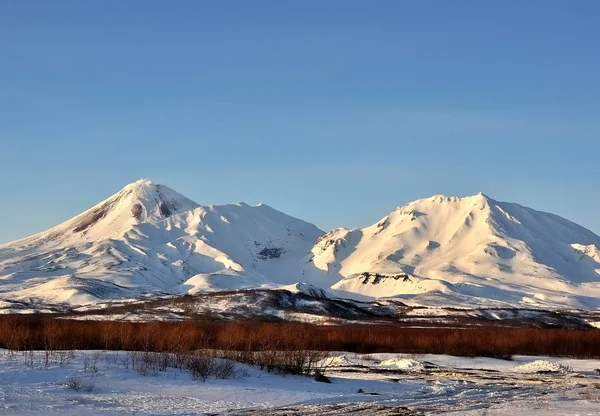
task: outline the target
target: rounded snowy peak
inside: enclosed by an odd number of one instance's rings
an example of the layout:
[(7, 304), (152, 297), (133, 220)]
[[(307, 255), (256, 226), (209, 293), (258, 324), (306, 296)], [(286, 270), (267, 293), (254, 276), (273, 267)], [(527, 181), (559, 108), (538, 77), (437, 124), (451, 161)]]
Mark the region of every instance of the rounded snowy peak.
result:
[(420, 201), (443, 202), (456, 202), (472, 200), (491, 200), (488, 196), (482, 192), (480, 192), (475, 195), (462, 197), (441, 195), (441, 194), (432, 196), (432, 197), (419, 200)]
[(437, 194), (427, 198), (424, 198), (413, 201), (401, 206), (397, 207), (395, 211), (405, 212), (417, 207), (422, 209), (425, 207), (433, 207), (441, 205), (447, 205), (458, 206), (456, 205), (466, 206), (475, 205), (479, 207), (483, 207), (487, 205), (495, 203), (493, 199), (480, 191), (477, 195), (462, 197), (442, 195), (443, 194)]
[(156, 185), (152, 180), (146, 178), (142, 178), (142, 179), (136, 181), (128, 184), (123, 188), (123, 190), (132, 189), (138, 189), (150, 187)]
[(197, 208), (199, 205), (182, 195), (168, 187), (163, 185), (154, 183), (148, 179), (142, 179), (125, 186), (122, 190), (106, 201), (118, 206), (120, 210), (129, 210), (134, 218), (140, 221), (144, 221), (148, 219), (162, 219), (170, 217), (171, 215), (187, 211)]

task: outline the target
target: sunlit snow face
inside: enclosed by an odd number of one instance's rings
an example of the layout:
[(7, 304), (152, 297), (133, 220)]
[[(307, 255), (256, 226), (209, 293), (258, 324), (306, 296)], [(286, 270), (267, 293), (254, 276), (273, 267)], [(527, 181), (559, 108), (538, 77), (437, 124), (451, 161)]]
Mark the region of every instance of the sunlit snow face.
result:
[(340, 297), (375, 299), (395, 297), (406, 303), (429, 306), (592, 308), (600, 305), (600, 237), (562, 218), (513, 204), (498, 202), (482, 194), (465, 198), (438, 196), (413, 202), (398, 208), (373, 225), (362, 229), (336, 229), (326, 234), (312, 225), (288, 216), (265, 205), (252, 206), (242, 203), (231, 205), (203, 207), (167, 187), (143, 180), (132, 184), (84, 213), (46, 232), (3, 246), (0, 252), (0, 292), (15, 299), (34, 298), (65, 301), (138, 295), (156, 290), (168, 293), (195, 292), (308, 283)]

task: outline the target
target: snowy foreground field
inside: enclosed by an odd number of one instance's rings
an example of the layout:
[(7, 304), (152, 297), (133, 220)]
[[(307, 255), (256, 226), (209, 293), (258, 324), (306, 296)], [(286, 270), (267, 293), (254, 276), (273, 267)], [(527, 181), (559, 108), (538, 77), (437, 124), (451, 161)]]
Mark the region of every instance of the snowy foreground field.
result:
[(53, 353), (47, 364), (44, 352), (15, 353), (0, 349), (0, 414), (15, 415), (35, 414), (54, 415), (113, 415), (124, 414), (147, 415), (330, 415), (351, 413), (355, 415), (406, 415), (439, 413), (484, 415), (501, 414), (524, 415), (600, 415), (600, 361), (518, 356), (509, 361), (489, 358), (468, 358), (439, 355), (376, 354), (333, 353), (323, 364), (331, 384), (320, 383), (309, 377), (273, 374), (244, 364), (236, 364), (227, 379), (209, 378), (203, 381), (177, 369), (158, 372), (131, 369), (131, 353), (92, 351), (69, 353)]

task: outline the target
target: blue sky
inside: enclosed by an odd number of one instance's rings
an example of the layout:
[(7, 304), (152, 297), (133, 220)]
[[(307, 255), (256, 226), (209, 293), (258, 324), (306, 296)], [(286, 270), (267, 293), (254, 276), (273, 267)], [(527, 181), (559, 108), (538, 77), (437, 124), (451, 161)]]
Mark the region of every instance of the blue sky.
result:
[(600, 56), (598, 52), (600, 3), (596, 1), (269, 1), (54, 1), (0, 1), (0, 241), (7, 241), (48, 228), (92, 206), (129, 183), (145, 176), (173, 188), (200, 203), (262, 202), (328, 229), (337, 226), (359, 227), (370, 224), (405, 202), (434, 194), (469, 195), (482, 191), (492, 197), (554, 212), (600, 233)]

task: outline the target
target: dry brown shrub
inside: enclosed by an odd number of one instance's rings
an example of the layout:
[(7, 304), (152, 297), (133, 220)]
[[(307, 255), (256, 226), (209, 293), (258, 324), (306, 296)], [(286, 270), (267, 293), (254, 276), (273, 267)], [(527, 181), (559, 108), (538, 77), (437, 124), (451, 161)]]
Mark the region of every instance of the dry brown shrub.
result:
[[(533, 355), (566, 356), (584, 358), (600, 358), (600, 329), (559, 329), (483, 327), (447, 328), (409, 328), (398, 325), (332, 325), (322, 326), (289, 322), (247, 321), (214, 321), (158, 322), (82, 321), (52, 318), (46, 315), (16, 316), (0, 316), (0, 347), (18, 351), (37, 350), (49, 351), (48, 361), (54, 351), (80, 349), (141, 351), (146, 352), (167, 352), (172, 354), (177, 367), (181, 368), (186, 356), (197, 350), (224, 350), (238, 353), (239, 361), (273, 367), (278, 360), (301, 361), (307, 357), (277, 357), (276, 351), (348, 351), (362, 353), (390, 352), (411, 353), (435, 353), (465, 356), (486, 356), (506, 358), (516, 354)], [(250, 352), (257, 352), (263, 355), (255, 355)]]

